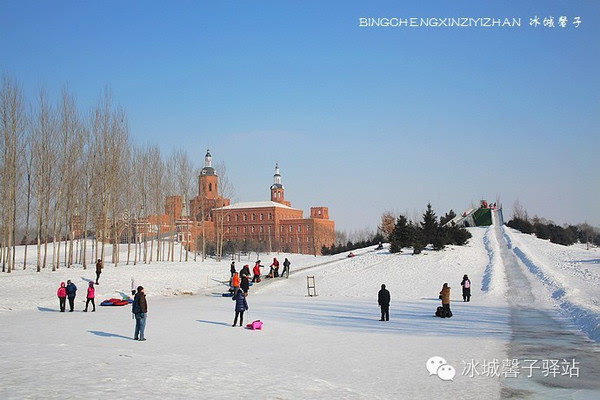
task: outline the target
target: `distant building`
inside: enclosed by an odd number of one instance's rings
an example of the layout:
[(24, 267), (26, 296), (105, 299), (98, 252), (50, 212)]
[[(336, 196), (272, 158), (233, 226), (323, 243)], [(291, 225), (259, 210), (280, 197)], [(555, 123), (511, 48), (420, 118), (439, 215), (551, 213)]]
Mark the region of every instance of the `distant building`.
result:
[[(190, 201), (191, 216), (196, 221), (204, 221), (206, 230), (212, 233), (206, 237), (215, 240), (217, 232), (221, 232), (225, 243), (230, 242), (250, 248), (260, 247), (264, 251), (283, 251), (310, 254), (320, 254), (322, 246), (331, 246), (335, 240), (335, 221), (329, 220), (328, 207), (312, 207), (310, 217), (304, 219), (303, 211), (291, 207), (291, 202), (285, 200), (285, 190), (278, 165), (275, 166), (274, 182), (270, 187), (270, 201), (246, 202), (231, 204), (229, 199), (221, 197), (218, 193), (218, 177), (216, 171), (212, 168), (210, 151), (207, 151), (204, 167), (199, 178), (199, 195)], [(194, 238), (200, 236), (194, 231), (188, 238), (190, 247), (194, 247)], [(187, 223), (186, 219), (176, 218), (182, 225)], [(183, 229), (178, 228), (178, 232), (183, 233)], [(184, 230), (189, 231), (189, 224)], [(201, 225), (196, 228), (201, 230)], [(182, 237), (184, 243), (186, 238)]]
[[(117, 240), (121, 243), (127, 243), (131, 232), (131, 242), (140, 241), (177, 234), (177, 240), (191, 250), (200, 250), (203, 233), (208, 244), (215, 243), (218, 235), (223, 238), (224, 248), (232, 247), (238, 249), (269, 251), (279, 251), (309, 254), (320, 254), (323, 246), (331, 246), (335, 240), (335, 222), (329, 219), (328, 207), (312, 207), (308, 218), (303, 218), (303, 210), (292, 208), (291, 203), (285, 199), (285, 190), (278, 165), (275, 166), (274, 182), (270, 187), (270, 200), (231, 204), (231, 200), (219, 194), (219, 178), (217, 172), (212, 166), (212, 156), (207, 149), (205, 164), (198, 177), (198, 195), (189, 200), (189, 208), (184, 196), (169, 196), (165, 198), (165, 214), (146, 216), (143, 210), (137, 215), (124, 214), (117, 222)], [(102, 232), (104, 224), (102, 218), (97, 218), (96, 225), (100, 238), (103, 232), (106, 241), (113, 241), (113, 220), (106, 219), (107, 231)], [(83, 233), (81, 223), (78, 219), (73, 225), (73, 229), (79, 234)]]

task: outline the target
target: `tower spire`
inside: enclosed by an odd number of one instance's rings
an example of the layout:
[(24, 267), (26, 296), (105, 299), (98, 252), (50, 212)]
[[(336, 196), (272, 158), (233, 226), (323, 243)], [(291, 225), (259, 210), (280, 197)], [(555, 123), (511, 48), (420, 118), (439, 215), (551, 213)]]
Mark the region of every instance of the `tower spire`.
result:
[(205, 167), (211, 167), (212, 158), (210, 153), (210, 149), (207, 148), (207, 152), (205, 156)]
[(275, 169), (274, 180), (274, 184), (277, 185), (282, 185), (280, 172), (279, 170), (278, 163), (276, 163)]

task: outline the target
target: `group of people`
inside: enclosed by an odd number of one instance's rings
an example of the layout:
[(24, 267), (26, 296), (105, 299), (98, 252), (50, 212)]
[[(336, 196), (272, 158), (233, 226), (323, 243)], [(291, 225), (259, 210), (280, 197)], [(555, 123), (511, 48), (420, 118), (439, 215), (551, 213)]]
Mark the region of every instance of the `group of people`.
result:
[[(261, 268), (265, 268), (261, 264), (261, 260), (257, 260), (252, 271), (252, 280), (250, 281), (250, 271), (248, 263), (242, 267), (238, 273), (236, 270), (235, 261), (232, 261), (230, 268), (230, 290), (235, 295), (240, 288), (247, 295), (251, 281), (253, 283), (261, 282)], [(280, 275), (279, 270), (279, 261), (274, 257), (273, 262), (270, 266), (270, 271), (266, 278), (284, 277), (289, 278), (290, 268), (291, 263), (286, 257), (283, 263), (283, 269)]]
[[(57, 295), (59, 302), (60, 312), (66, 312), (66, 302), (68, 298), (69, 304), (70, 312), (74, 312), (74, 305), (77, 289), (76, 285), (71, 280), (67, 280), (67, 282), (61, 282), (61, 284), (57, 291)], [(86, 295), (86, 303), (84, 312), (88, 311), (89, 304), (91, 303), (93, 308), (91, 312), (95, 312), (95, 290), (94, 285), (99, 285), (99, 280), (103, 267), (103, 263), (101, 259), (98, 259), (96, 263), (96, 279), (95, 283), (91, 279), (89, 282)]]
[[(249, 264), (244, 265), (238, 273), (235, 266), (235, 261), (232, 261), (230, 268), (230, 291), (233, 295), (231, 299), (235, 301), (235, 316), (232, 326), (236, 326), (239, 317), (239, 326), (242, 326), (244, 312), (248, 310), (248, 304), (246, 299), (248, 295), (250, 283), (256, 283), (261, 282), (261, 268), (265, 268), (261, 264), (261, 260), (257, 260), (252, 270), (253, 276), (251, 282)], [(284, 277), (289, 278), (290, 268), (291, 263), (286, 257), (283, 263), (283, 271), (279, 273), (280, 262), (274, 257), (273, 262), (270, 266), (270, 271), (266, 278)]]
[[(450, 307), (450, 292), (451, 288), (448, 283), (444, 283), (438, 297), (442, 301), (442, 306), (437, 308), (436, 315), (437, 316), (444, 318), (452, 317), (452, 313)], [(390, 292), (386, 289), (386, 285), (382, 284), (379, 292), (378, 293), (378, 304), (381, 309), (381, 317), (380, 321), (389, 321), (389, 307), (391, 299)], [(463, 277), (461, 284), (462, 288), (462, 296), (464, 302), (470, 302), (471, 292), (471, 281), (466, 273)]]
[[(60, 312), (66, 312), (66, 301), (68, 298), (69, 304), (70, 312), (74, 312), (74, 304), (76, 296), (77, 288), (75, 284), (71, 280), (67, 280), (67, 283), (61, 281), (61, 284), (57, 291), (57, 294), (59, 301)], [(87, 289), (86, 298), (86, 305), (83, 311), (87, 313), (89, 304), (91, 303), (93, 307), (92, 312), (95, 312), (95, 293), (94, 282), (90, 281)]]

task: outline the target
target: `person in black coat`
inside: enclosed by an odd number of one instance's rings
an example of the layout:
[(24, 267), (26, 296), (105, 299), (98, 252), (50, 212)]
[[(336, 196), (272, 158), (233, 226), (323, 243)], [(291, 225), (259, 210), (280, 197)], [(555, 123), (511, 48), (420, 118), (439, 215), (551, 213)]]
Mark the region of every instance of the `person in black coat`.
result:
[(147, 302), (145, 292), (143, 286), (138, 286), (136, 295), (132, 304), (132, 313), (134, 314), (136, 322), (135, 332), (134, 336), (134, 340), (145, 341), (146, 339), (144, 336), (145, 328), (147, 317)]
[(290, 268), (291, 263), (290, 262), (286, 257), (285, 260), (283, 263), (284, 268), (282, 272), (281, 277), (282, 277), (285, 275), (286, 278), (289, 278)]
[(470, 302), (471, 292), (471, 282), (467, 274), (465, 274), (461, 283), (463, 300), (465, 302)]
[(249, 266), (248, 265), (244, 265), (244, 266), (240, 271), (240, 279), (241, 277), (240, 284), (240, 289), (245, 293), (243, 294), (247, 295), (249, 290), (250, 274)]
[(246, 295), (242, 291), (238, 291), (232, 298), (235, 302), (235, 317), (233, 322), (232, 327), (235, 327), (237, 323), (238, 317), (239, 315), (239, 326), (243, 326), (243, 316), (244, 312), (248, 310), (248, 305), (246, 299)]
[(378, 303), (381, 308), (381, 317), (380, 321), (389, 321), (389, 307), (391, 296), (390, 298), (390, 293), (386, 288), (385, 284), (381, 284), (381, 289), (378, 293)]
[(69, 279), (67, 282), (66, 290), (68, 301), (69, 299), (70, 312), (74, 312), (74, 302), (76, 295), (77, 288), (75, 284), (73, 284)]

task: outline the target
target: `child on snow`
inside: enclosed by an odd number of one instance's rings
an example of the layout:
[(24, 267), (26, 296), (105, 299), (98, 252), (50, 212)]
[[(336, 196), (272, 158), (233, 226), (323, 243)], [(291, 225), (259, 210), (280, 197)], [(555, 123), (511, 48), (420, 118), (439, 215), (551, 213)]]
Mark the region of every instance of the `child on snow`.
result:
[(89, 285), (87, 290), (86, 301), (86, 305), (84, 311), (85, 312), (87, 312), (89, 303), (91, 303), (93, 307), (92, 313), (93, 312), (95, 312), (95, 300), (94, 302), (95, 297), (95, 293), (94, 282), (89, 281)]
[(246, 296), (243, 292), (239, 291), (232, 298), (235, 302), (235, 317), (233, 322), (232, 327), (235, 327), (237, 322), (239, 316), (239, 326), (243, 326), (243, 315), (246, 310), (248, 310), (248, 306)]
[(465, 274), (461, 283), (463, 300), (465, 302), (470, 302), (471, 292), (471, 284), (470, 279), (469, 279), (467, 274)]
[(236, 295), (239, 290), (240, 286), (240, 279), (238, 274), (237, 272), (233, 274), (232, 281), (232, 288), (234, 296)]
[(65, 282), (61, 282), (61, 286), (59, 287), (57, 291), (57, 295), (59, 299), (60, 312), (65, 312), (66, 301), (66, 297), (67, 295)]
[(282, 272), (281, 277), (284, 277), (289, 278), (289, 268), (291, 264), (289, 260), (286, 257), (283, 263), (284, 268)]
[(241, 278), (240, 287), (246, 296), (248, 294), (249, 288), (249, 282), (250, 272), (249, 267), (248, 265), (244, 265), (244, 267), (240, 270), (240, 274)]

